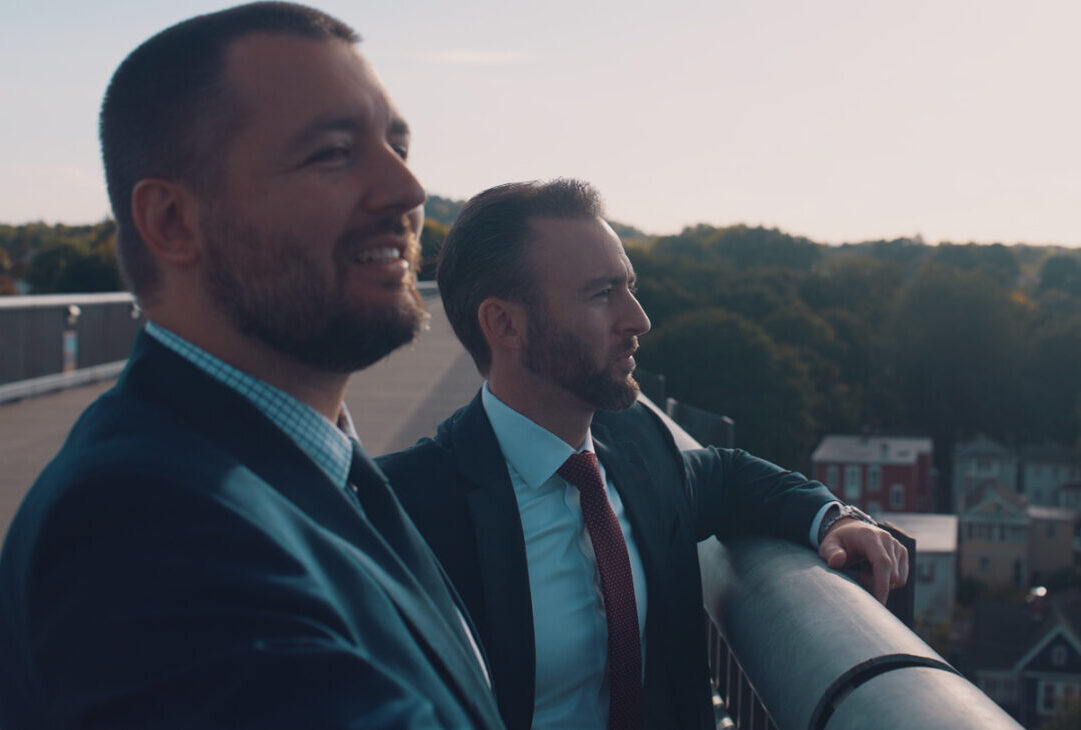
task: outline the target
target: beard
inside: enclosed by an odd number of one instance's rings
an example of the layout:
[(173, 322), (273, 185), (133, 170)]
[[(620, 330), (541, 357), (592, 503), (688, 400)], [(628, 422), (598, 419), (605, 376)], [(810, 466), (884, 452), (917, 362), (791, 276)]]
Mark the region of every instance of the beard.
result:
[(384, 232), (401, 232), (406, 223), (400, 219), (386, 219), (371, 230), (345, 232), (335, 244), (332, 256), (333, 274), (330, 278), (302, 239), (290, 234), (265, 234), (250, 226), (232, 224), (225, 215), (215, 213), (203, 231), (206, 242), (206, 282), (210, 296), (241, 333), (255, 338), (274, 349), (318, 369), (346, 374), (366, 367), (415, 338), (428, 316), (414, 281), (420, 249), (414, 236), (406, 254), (413, 270), (407, 282), (393, 285), (405, 288), (394, 304), (379, 305), (351, 300), (347, 294), (347, 279), (355, 251), (368, 235)]
[[(625, 377), (614, 374), (612, 368), (617, 357), (613, 357), (607, 365), (599, 366), (594, 362), (584, 342), (574, 334), (559, 331), (547, 323), (544, 311), (530, 313), (526, 346), (523, 353), (523, 364), (526, 369), (560, 386), (598, 410), (619, 411), (625, 410), (635, 403), (640, 386), (629, 372)], [(620, 355), (637, 346), (636, 337), (630, 337), (618, 351)]]

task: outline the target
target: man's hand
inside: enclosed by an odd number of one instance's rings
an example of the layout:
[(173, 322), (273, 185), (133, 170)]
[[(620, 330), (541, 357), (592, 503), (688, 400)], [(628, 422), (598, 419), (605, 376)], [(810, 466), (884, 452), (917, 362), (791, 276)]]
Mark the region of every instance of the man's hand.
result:
[(832, 525), (819, 547), (819, 554), (830, 568), (837, 569), (848, 566), (858, 566), (860, 580), (867, 589), (881, 603), (885, 604), (890, 590), (905, 585), (908, 575), (908, 553), (905, 547), (887, 532), (876, 526), (851, 518), (842, 518)]

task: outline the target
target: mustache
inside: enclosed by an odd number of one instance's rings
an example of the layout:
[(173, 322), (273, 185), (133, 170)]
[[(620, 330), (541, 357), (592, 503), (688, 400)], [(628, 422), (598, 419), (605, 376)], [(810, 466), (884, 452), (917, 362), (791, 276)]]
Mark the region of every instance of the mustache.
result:
[(613, 360), (618, 359), (629, 353), (633, 356), (639, 349), (639, 344), (637, 336), (633, 336), (620, 343), (618, 347), (614, 349), (614, 353)]

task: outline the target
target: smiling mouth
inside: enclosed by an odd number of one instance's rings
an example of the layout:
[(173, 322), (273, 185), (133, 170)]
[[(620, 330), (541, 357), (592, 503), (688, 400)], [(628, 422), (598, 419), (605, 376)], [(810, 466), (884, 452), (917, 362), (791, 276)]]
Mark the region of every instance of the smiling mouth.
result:
[(357, 263), (367, 263), (371, 262), (380, 263), (389, 263), (403, 258), (402, 252), (399, 248), (391, 246), (382, 246), (359, 251), (353, 260)]

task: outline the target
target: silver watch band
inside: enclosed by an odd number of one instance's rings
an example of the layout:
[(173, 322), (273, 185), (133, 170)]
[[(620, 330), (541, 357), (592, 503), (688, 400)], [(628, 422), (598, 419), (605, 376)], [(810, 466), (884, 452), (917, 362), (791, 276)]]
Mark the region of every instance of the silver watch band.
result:
[(875, 520), (861, 510), (853, 506), (845, 504), (837, 504), (825, 514), (819, 527), (818, 540), (820, 544), (834, 524), (841, 519), (846, 518), (852, 518), (877, 526), (879, 525)]

